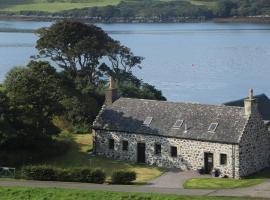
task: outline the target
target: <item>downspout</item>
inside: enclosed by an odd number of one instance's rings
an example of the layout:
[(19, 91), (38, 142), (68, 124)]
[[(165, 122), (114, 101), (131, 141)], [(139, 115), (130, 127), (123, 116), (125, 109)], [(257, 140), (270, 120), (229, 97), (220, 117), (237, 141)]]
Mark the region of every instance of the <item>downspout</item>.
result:
[(92, 132), (93, 138), (93, 154), (96, 155), (96, 132), (93, 128)]
[(232, 145), (232, 168), (233, 178), (235, 178), (235, 147), (233, 143)]

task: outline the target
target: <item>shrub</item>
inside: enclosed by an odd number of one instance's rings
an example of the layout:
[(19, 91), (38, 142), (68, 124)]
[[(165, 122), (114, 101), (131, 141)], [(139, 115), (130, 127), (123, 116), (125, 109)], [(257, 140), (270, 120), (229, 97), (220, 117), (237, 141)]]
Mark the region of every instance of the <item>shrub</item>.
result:
[(105, 182), (106, 176), (106, 175), (102, 170), (98, 169), (94, 170), (93, 170), (91, 174), (91, 179), (93, 183), (97, 183), (101, 184)]
[(130, 184), (132, 181), (136, 180), (136, 172), (132, 171), (115, 171), (112, 175), (112, 183), (115, 184)]
[(72, 181), (81, 182), (93, 182), (91, 178), (92, 174), (92, 170), (88, 168), (76, 168), (72, 170), (70, 174), (70, 178)]
[(49, 181), (53, 181), (57, 180), (57, 177), (59, 173), (57, 169), (53, 167), (49, 166), (44, 166), (40, 165), (42, 166), (27, 166), (22, 168), (22, 173), (23, 177), (27, 178), (28, 179), (38, 180)]
[(75, 134), (86, 134), (90, 132), (91, 131), (89, 126), (83, 125), (76, 125), (72, 127), (69, 129), (69, 131), (70, 133)]
[(52, 181), (65, 181), (78, 182), (97, 183), (101, 184), (105, 182), (106, 176), (106, 175), (103, 171), (98, 169), (80, 168), (66, 169), (62, 169), (50, 166), (45, 166), (42, 165), (38, 166), (27, 166), (22, 168), (22, 174), (24, 178), (29, 179), (37, 180)]

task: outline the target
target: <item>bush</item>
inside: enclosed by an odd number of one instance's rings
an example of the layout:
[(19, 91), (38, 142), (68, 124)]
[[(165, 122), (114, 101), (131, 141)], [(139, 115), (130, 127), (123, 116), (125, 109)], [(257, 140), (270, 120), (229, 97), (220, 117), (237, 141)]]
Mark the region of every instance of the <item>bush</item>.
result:
[(28, 179), (38, 180), (47, 181), (53, 181), (57, 180), (57, 176), (59, 175), (59, 171), (55, 168), (50, 166), (27, 166), (22, 168), (22, 173), (23, 177), (24, 177)]
[(48, 181), (63, 181), (80, 182), (93, 183), (97, 183), (101, 184), (105, 182), (106, 176), (106, 175), (103, 171), (98, 169), (80, 168), (66, 169), (62, 169), (50, 166), (46, 166), (40, 165), (42, 166), (27, 166), (22, 168), (22, 176), (27, 179), (37, 180)]
[(70, 134), (71, 133), (74, 134), (86, 134), (90, 132), (92, 130), (88, 127), (90, 126), (82, 125), (76, 125), (72, 127), (69, 129)]
[(93, 183), (97, 183), (100, 184), (104, 183), (106, 178), (106, 174), (101, 170), (99, 169), (95, 169), (97, 170), (92, 171), (91, 175), (91, 179)]
[(112, 175), (112, 183), (115, 184), (130, 184), (132, 181), (136, 180), (136, 172), (132, 171), (115, 171)]

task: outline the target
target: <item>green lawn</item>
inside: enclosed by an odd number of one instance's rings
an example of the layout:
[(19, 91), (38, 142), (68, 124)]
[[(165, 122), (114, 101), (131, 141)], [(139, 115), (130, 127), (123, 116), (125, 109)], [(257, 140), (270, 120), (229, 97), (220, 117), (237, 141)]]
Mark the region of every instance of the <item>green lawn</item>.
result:
[(235, 179), (231, 179), (211, 178), (196, 178), (194, 179), (190, 179), (185, 182), (183, 186), (187, 189), (227, 189), (238, 188), (247, 187), (259, 184), (265, 181), (263, 180), (265, 179), (243, 179), (239, 180)]
[(254, 200), (258, 200), (261, 198), (252, 198), (242, 197), (244, 198), (236, 197), (219, 197), (197, 196), (186, 196), (168, 195), (150, 194), (136, 193), (112, 192), (96, 191), (92, 191), (69, 189), (45, 189), (18, 187), (0, 187), (0, 200)]
[(163, 169), (156, 167), (152, 167), (144, 165), (137, 165), (129, 163), (130, 162), (112, 160), (98, 157), (89, 157), (88, 152), (92, 147), (92, 134), (78, 134), (74, 135), (64, 134), (61, 137), (62, 140), (70, 141), (71, 147), (65, 155), (57, 157), (51, 160), (41, 163), (42, 164), (53, 165), (53, 166), (69, 168), (76, 167), (81, 167), (86, 166), (84, 167), (100, 168), (104, 170), (109, 177), (113, 171), (121, 169), (126, 170), (134, 170), (137, 174), (137, 178), (135, 182), (139, 184), (144, 183), (152, 179), (161, 175), (164, 171)]

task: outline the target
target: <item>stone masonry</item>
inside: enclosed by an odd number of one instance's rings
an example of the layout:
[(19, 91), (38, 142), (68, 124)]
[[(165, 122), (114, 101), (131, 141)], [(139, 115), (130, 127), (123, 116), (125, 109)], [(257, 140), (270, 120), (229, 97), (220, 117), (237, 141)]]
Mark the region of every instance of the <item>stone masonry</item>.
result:
[[(94, 134), (95, 142), (95, 149), (97, 155), (120, 160), (127, 160), (133, 162), (137, 162), (137, 143), (141, 142), (146, 144), (146, 163), (150, 165), (155, 165), (168, 168), (179, 168), (185, 170), (189, 169), (194, 170), (201, 169), (204, 165), (204, 152), (210, 152), (214, 154), (214, 168), (221, 170), (221, 176), (225, 176), (238, 178), (239, 173), (234, 171), (237, 168), (231, 167), (235, 165), (235, 158), (238, 158), (238, 154), (239, 150), (237, 145), (197, 141), (163, 137), (157, 136), (152, 136), (140, 134), (120, 133), (121, 132), (100, 131), (96, 130)], [(220, 154), (227, 154), (227, 163), (224, 165), (220, 165)], [(171, 145), (177, 147), (177, 157), (171, 157), (170, 152)], [(155, 144), (161, 144), (161, 155), (155, 155)], [(122, 151), (122, 141), (128, 141), (128, 151)], [(115, 142), (114, 149), (109, 149), (109, 139), (114, 139)]]

